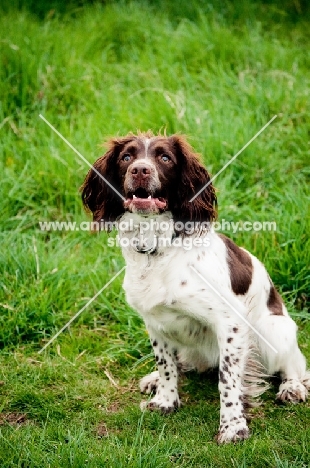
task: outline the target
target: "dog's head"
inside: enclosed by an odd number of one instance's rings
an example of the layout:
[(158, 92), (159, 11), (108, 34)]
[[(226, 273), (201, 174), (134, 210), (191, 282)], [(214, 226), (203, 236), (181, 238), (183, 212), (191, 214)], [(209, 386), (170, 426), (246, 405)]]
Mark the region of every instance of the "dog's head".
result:
[[(175, 135), (169, 137), (161, 136), (154, 136), (149, 133), (111, 139), (108, 151), (94, 163), (93, 168), (89, 171), (81, 188), (83, 203), (93, 214), (94, 221), (114, 221), (126, 211), (134, 213), (139, 213), (146, 216), (167, 211), (171, 211), (174, 221), (186, 221), (207, 222), (212, 221), (215, 217), (216, 194), (207, 171), (183, 136)], [(190, 201), (204, 186), (206, 186), (197, 197)]]

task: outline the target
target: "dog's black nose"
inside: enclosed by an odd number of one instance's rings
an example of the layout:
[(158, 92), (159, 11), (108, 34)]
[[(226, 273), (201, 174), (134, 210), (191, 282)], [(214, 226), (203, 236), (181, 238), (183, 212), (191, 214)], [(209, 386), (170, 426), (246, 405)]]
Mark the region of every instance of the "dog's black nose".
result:
[(151, 172), (151, 170), (148, 166), (140, 164), (141, 165), (135, 165), (135, 166), (131, 168), (131, 173), (134, 179), (146, 179), (150, 176)]

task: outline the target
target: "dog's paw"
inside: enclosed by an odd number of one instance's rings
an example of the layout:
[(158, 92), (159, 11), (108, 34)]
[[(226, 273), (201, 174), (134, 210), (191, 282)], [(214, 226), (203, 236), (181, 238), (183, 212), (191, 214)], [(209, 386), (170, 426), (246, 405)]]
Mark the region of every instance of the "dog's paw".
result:
[(155, 371), (151, 373), (142, 378), (139, 385), (141, 393), (149, 394), (153, 393), (157, 393), (156, 392), (158, 386), (159, 378), (159, 371)]
[(302, 384), (306, 387), (307, 390), (310, 390), (310, 371), (307, 371), (305, 375), (302, 380)]
[(149, 401), (142, 401), (140, 404), (140, 409), (143, 411), (147, 409), (153, 411), (159, 411), (164, 414), (169, 414), (175, 412), (180, 406), (180, 401), (178, 396), (177, 396), (172, 400), (167, 397), (163, 396), (160, 397), (156, 396), (151, 400)]
[(293, 403), (295, 404), (306, 401), (307, 395), (308, 397), (308, 392), (305, 386), (298, 380), (293, 379), (289, 379), (282, 382), (279, 388), (279, 392), (277, 393), (276, 398), (282, 402), (287, 403)]
[(240, 421), (232, 421), (229, 425), (221, 426), (215, 440), (220, 444), (241, 441), (246, 439), (250, 437), (250, 432), (248, 428), (245, 419)]

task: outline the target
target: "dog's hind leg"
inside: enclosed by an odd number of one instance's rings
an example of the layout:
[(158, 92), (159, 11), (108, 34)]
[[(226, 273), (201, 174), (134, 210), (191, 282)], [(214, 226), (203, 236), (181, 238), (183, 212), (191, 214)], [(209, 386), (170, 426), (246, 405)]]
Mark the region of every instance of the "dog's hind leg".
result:
[(297, 339), (297, 326), (293, 320), (287, 315), (269, 315), (257, 322), (256, 327), (268, 342), (275, 348), (277, 352), (273, 351), (268, 345), (261, 340), (259, 342), (259, 348), (266, 371), (270, 376), (279, 372), (282, 380), (276, 397), (279, 401), (296, 403), (305, 401), (308, 395), (308, 389), (310, 389), (310, 374), (306, 369), (306, 361), (298, 346)]

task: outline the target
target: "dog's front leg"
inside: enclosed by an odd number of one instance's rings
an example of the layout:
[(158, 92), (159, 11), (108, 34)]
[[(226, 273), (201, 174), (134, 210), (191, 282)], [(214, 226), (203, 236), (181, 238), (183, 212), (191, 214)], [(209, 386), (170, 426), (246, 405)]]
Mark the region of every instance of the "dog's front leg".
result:
[(232, 442), (245, 439), (249, 437), (249, 431), (244, 411), (244, 398), (242, 384), (249, 349), (248, 340), (248, 331), (243, 324), (238, 324), (225, 327), (218, 336), (220, 352), (219, 373), (220, 413), (220, 425), (217, 437), (218, 443), (223, 443)]
[(140, 383), (140, 388), (142, 392), (147, 393), (156, 392), (154, 397), (150, 401), (141, 403), (141, 409), (159, 410), (166, 414), (173, 412), (180, 406), (180, 400), (178, 394), (178, 390), (177, 386), (178, 382), (177, 355), (177, 349), (172, 344), (172, 343), (153, 331), (148, 329), (158, 368), (158, 371), (153, 372), (142, 379)]

